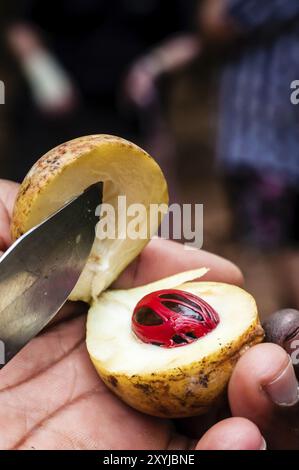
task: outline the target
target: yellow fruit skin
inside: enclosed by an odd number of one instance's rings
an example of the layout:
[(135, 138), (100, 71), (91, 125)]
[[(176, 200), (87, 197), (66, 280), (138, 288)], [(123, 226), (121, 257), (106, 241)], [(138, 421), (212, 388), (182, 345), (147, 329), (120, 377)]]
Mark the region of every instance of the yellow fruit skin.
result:
[[(155, 233), (161, 221), (161, 216), (157, 224), (149, 225), (150, 216), (149, 211), (150, 204), (168, 204), (168, 194), (166, 181), (158, 164), (144, 151), (134, 144), (118, 137), (107, 135), (92, 135), (72, 140), (53, 149), (39, 159), (29, 172), (21, 185), (15, 205), (12, 219), (11, 230), (13, 241), (60, 208), (69, 200), (81, 193), (90, 185), (99, 181), (104, 181), (103, 203), (108, 203), (114, 207), (118, 218), (117, 200), (119, 195), (126, 196), (127, 206), (135, 203), (142, 204), (147, 210), (147, 236), (133, 241), (128, 237), (120, 242), (109, 239), (95, 241), (86, 267), (81, 275), (77, 285), (70, 297), (71, 300), (83, 300), (88, 302), (97, 296), (112, 283), (125, 268), (141, 251)], [(97, 273), (87, 267), (98, 265), (107, 253), (112, 254), (104, 274), (101, 265)], [(114, 242), (115, 253), (111, 248)]]
[[(45, 187), (47, 186), (63, 172), (67, 167), (84, 158), (88, 159), (88, 154), (95, 150), (100, 146), (105, 154), (105, 159), (109, 160), (109, 148), (115, 147), (123, 148), (135, 154), (140, 158), (140, 154), (147, 161), (148, 169), (153, 171), (159, 179), (164, 195), (163, 202), (168, 202), (168, 196), (167, 187), (161, 171), (156, 162), (143, 150), (136, 145), (126, 140), (119, 137), (99, 134), (99, 135), (86, 136), (64, 143), (53, 149), (39, 159), (28, 173), (21, 185), (19, 191), (14, 208), (13, 216), (11, 226), (11, 233), (14, 241), (31, 228), (30, 219), (30, 214), (34, 206), (35, 201), (39, 198)], [(83, 185), (79, 190), (80, 182), (80, 162), (78, 168), (78, 181), (73, 181), (73, 185), (75, 189), (75, 195), (80, 190), (85, 190)], [(45, 218), (50, 214), (40, 214), (40, 219)], [(92, 176), (93, 170), (92, 165), (89, 169)], [(122, 164), (120, 158), (115, 164)], [(123, 161), (124, 167), (127, 162)], [(53, 197), (55, 200), (55, 193)]]
[(213, 405), (217, 403), (225, 391), (233, 369), (240, 356), (250, 347), (262, 341), (264, 337), (264, 333), (257, 316), (256, 322), (238, 339), (225, 347), (218, 350), (216, 354), (208, 356), (199, 362), (194, 361), (190, 365), (168, 371), (143, 375), (128, 376), (120, 374), (109, 374), (101, 368), (101, 364), (91, 356), (94, 365), (105, 384), (110, 389), (124, 401), (132, 407), (146, 414), (166, 418), (181, 418), (205, 414)]

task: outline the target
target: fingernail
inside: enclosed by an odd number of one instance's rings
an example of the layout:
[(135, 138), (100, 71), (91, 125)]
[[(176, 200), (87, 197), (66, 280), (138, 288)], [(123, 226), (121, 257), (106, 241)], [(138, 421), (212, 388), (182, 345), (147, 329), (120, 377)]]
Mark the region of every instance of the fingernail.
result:
[(295, 374), (293, 366), (290, 358), (288, 364), (284, 370), (273, 380), (269, 383), (264, 385), (263, 387), (266, 392), (274, 403), (280, 406), (291, 406), (295, 405), (298, 401), (299, 397), (298, 392), (298, 383)]
[(262, 435), (262, 441), (261, 445), (259, 449), (259, 450), (263, 451), (261, 450), (267, 450), (267, 445), (266, 441)]

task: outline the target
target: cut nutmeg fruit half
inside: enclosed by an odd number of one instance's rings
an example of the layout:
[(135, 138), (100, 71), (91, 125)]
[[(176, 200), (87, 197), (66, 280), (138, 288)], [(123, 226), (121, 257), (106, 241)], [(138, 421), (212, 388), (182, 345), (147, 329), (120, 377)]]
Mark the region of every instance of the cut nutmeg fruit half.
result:
[(139, 254), (158, 228), (162, 217), (152, 220), (150, 212), (151, 205), (168, 205), (167, 185), (161, 170), (155, 161), (139, 147), (121, 138), (105, 135), (94, 135), (73, 140), (57, 147), (41, 158), (32, 168), (21, 185), (15, 205), (11, 229), (14, 240), (42, 221), (92, 184), (100, 181), (104, 183), (103, 205), (108, 204), (114, 208), (116, 216), (116, 226), (123, 215), (118, 203), (120, 196), (125, 196), (127, 208), (133, 204), (140, 204), (146, 209), (138, 223), (146, 228), (145, 236), (133, 238), (126, 233), (119, 237), (98, 238), (97, 231), (90, 256), (70, 299), (90, 302), (87, 326), (87, 348), (93, 364), (106, 385), (124, 401), (136, 409), (152, 415), (164, 417), (181, 417), (197, 415), (208, 411), (224, 392), (236, 361), (245, 350), (263, 339), (263, 330), (260, 325), (255, 301), (247, 292), (235, 286), (214, 282), (203, 282), (197, 281), (208, 271), (204, 268), (180, 274), (140, 287), (124, 290), (108, 289), (111, 284), (128, 265)]
[[(102, 294), (99, 301), (93, 303), (89, 311), (87, 326), (87, 347), (91, 358), (99, 374), (108, 387), (127, 403), (142, 412), (161, 417), (185, 417), (206, 413), (224, 392), (235, 364), (242, 353), (249, 347), (262, 341), (264, 335), (259, 321), (256, 304), (252, 296), (239, 287), (215, 282), (194, 282), (208, 271), (203, 269), (179, 274), (141, 287), (125, 290), (109, 290)], [(185, 317), (186, 323), (183, 327), (178, 325), (177, 335), (186, 340), (170, 347), (166, 344), (157, 344), (157, 338), (154, 339), (155, 344), (151, 344), (138, 337), (132, 327), (132, 315), (136, 306), (144, 297), (153, 292), (164, 292), (168, 289), (174, 289), (196, 297), (210, 307), (210, 311), (217, 312), (217, 320), (209, 319), (209, 326), (204, 333), (196, 338), (189, 338), (184, 335), (189, 332), (196, 334), (196, 321), (205, 323), (206, 317), (197, 319), (195, 306), (189, 310), (195, 312), (194, 325), (190, 322), (189, 311)], [(162, 327), (157, 318), (156, 323), (147, 329)], [(174, 335), (169, 327), (169, 341)], [(189, 331), (183, 328), (191, 326)], [(150, 316), (149, 323), (153, 320)]]
[(113, 207), (116, 215), (116, 227), (122, 214), (119, 214), (119, 197), (125, 197), (126, 207), (141, 203), (146, 210), (140, 224), (145, 226), (146, 232), (144, 237), (133, 240), (122, 232), (121, 239), (109, 237), (100, 240), (96, 238), (88, 261), (75, 288), (70, 296), (70, 300), (83, 300), (87, 302), (96, 297), (114, 281), (123, 270), (141, 251), (158, 228), (160, 221), (150, 220), (150, 205), (168, 204), (168, 194), (166, 181), (159, 166), (148, 154), (136, 145), (121, 138), (108, 135), (92, 135), (73, 140), (56, 147), (38, 160), (29, 172), (21, 185), (14, 209), (11, 230), (13, 239), (17, 238), (58, 210), (67, 202), (94, 183), (103, 181), (103, 203)]

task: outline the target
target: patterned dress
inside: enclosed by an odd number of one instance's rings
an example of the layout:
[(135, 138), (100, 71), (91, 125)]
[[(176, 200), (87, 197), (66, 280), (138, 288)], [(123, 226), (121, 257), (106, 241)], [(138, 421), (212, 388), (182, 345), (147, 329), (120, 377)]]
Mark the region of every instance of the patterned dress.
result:
[(246, 34), (237, 43), (227, 60), (222, 73), (220, 108), (220, 131), (218, 151), (219, 161), (226, 174), (231, 175), (235, 180), (232, 184), (235, 188), (234, 197), (238, 207), (239, 221), (248, 240), (260, 245), (271, 246), (297, 239), (296, 226), (298, 204), (299, 172), (299, 105), (292, 104), (291, 99), (292, 90), (291, 85), (295, 80), (299, 80), (299, 0), (226, 0), (229, 14)]

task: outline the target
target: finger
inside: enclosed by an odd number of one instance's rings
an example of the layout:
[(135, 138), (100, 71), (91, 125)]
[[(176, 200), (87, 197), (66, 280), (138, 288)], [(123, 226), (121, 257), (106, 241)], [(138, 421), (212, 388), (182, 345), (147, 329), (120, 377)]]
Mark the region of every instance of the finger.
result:
[(266, 443), (257, 426), (248, 420), (243, 418), (229, 418), (216, 424), (205, 433), (196, 446), (196, 450), (266, 450)]
[(7, 210), (4, 204), (0, 198), (0, 249), (1, 251), (5, 251), (11, 243), (10, 226), (10, 218)]
[(290, 431), (290, 411), (295, 417), (294, 406), (298, 401), (298, 385), (292, 364), (288, 355), (280, 346), (268, 343), (263, 343), (252, 348), (242, 356), (235, 368), (231, 378), (228, 391), (231, 411), (233, 416), (241, 416), (249, 419), (259, 427), (269, 443), (272, 442), (274, 446), (280, 446), (291, 445), (292, 435)]
[(11, 218), (14, 204), (16, 196), (18, 191), (19, 185), (16, 183), (5, 180), (0, 180), (0, 250), (4, 251), (11, 244), (10, 223)]
[(9, 217), (11, 218), (13, 211), (14, 206), (18, 191), (20, 186), (19, 184), (12, 181), (1, 179), (0, 180), (0, 198), (4, 204), (7, 210)]
[(275, 404), (282, 405), (292, 405), (297, 399), (297, 383), (292, 365), (289, 357), (285, 351), (280, 347), (276, 345), (268, 343), (263, 343), (252, 348), (242, 356), (235, 368), (230, 381), (229, 388), (229, 397), (231, 410), (233, 415), (246, 417), (254, 422), (261, 427), (269, 417)]
[(202, 267), (207, 267), (210, 271), (201, 279), (205, 281), (216, 281), (239, 285), (243, 285), (243, 277), (239, 269), (232, 263), (218, 256), (202, 250), (187, 250), (184, 245), (178, 243), (157, 238), (152, 240), (139, 256), (121, 275), (112, 287), (119, 288), (129, 288), (149, 283), (154, 281), (177, 273)]

